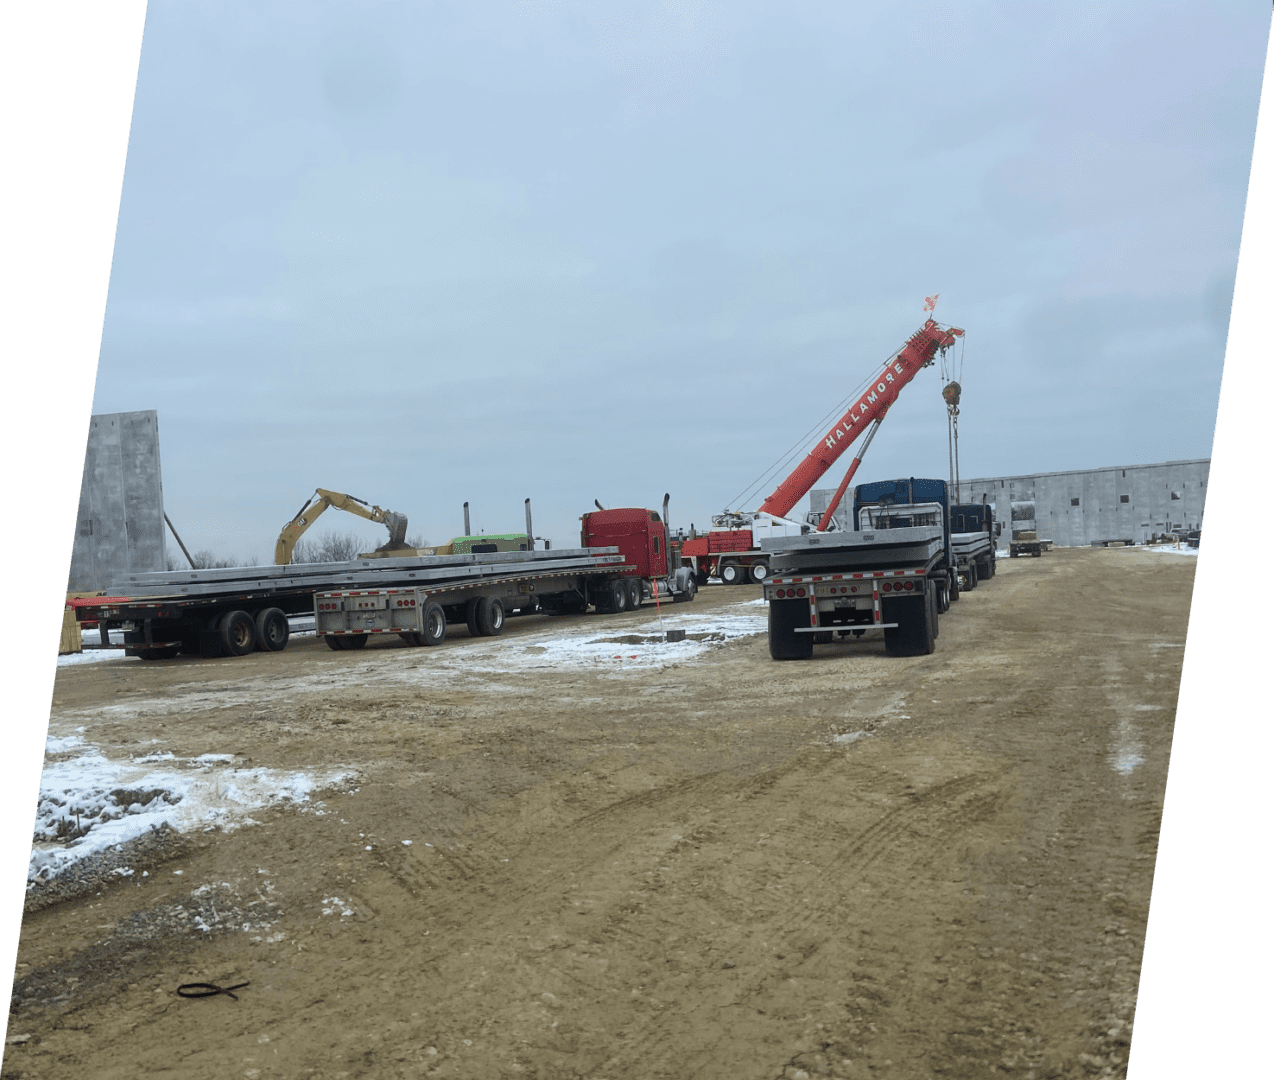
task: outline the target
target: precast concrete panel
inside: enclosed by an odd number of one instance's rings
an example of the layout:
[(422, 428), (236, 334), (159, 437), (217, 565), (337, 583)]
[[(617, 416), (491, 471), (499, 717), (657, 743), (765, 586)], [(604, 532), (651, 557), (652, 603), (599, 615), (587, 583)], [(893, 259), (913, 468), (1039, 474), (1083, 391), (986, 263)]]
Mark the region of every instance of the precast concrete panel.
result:
[(68, 591), (98, 591), (129, 573), (166, 570), (165, 533), (157, 413), (150, 411), (92, 415), (87, 441)]

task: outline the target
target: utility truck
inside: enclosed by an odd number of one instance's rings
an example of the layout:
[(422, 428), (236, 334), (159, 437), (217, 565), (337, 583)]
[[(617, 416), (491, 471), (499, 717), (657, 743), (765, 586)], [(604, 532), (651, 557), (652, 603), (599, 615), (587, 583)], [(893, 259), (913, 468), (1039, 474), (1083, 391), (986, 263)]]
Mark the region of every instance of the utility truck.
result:
[(941, 480), (911, 478), (860, 485), (854, 491), (852, 529), (820, 532), (764, 541), (772, 572), (763, 589), (769, 605), (769, 647), (773, 660), (810, 659), (814, 645), (863, 636), (868, 631), (883, 631), (886, 654), (893, 656), (923, 655), (934, 652), (939, 617), (957, 594), (958, 584), (952, 552), (947, 484)]
[(1012, 559), (1024, 554), (1039, 557), (1043, 548), (1037, 532), (1036, 519), (1036, 507), (1034, 499), (1014, 501), (1010, 502), (1011, 526), (1009, 552)]
[[(933, 364), (936, 355), (954, 344), (965, 332), (959, 328), (942, 326), (929, 318), (886, 363), (874, 379), (815, 446), (755, 512), (726, 511), (712, 518), (713, 527), (708, 533), (686, 540), (681, 555), (693, 563), (700, 586), (713, 574), (725, 584), (758, 583), (765, 581), (773, 568), (771, 553), (785, 536), (827, 530), (833, 522), (835, 512), (882, 420), (902, 389), (920, 370)], [(819, 520), (797, 522), (787, 516), (850, 445), (866, 432), (860, 447), (825, 514)]]

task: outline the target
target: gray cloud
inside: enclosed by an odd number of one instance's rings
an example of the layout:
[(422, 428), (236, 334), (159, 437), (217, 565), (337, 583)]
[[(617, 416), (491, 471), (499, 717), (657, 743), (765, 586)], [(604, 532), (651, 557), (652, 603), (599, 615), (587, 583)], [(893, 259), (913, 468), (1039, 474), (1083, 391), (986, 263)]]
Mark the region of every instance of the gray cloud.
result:
[[(187, 543), (235, 554), (269, 551), (279, 527), (314, 486), (342, 487), (404, 512), (428, 536), (450, 535), (464, 499), (519, 518), (522, 497), (534, 497), (540, 526), (565, 542), (592, 501), (650, 503), (672, 490), (675, 521), (703, 523), (920, 325), (922, 297), (940, 291), (939, 316), (968, 328), (961, 436), (964, 475), (1119, 464), (1160, 445), (1209, 445), (1256, 117), (1268, 13), (1181, 4), (944, 6), (565, 4), (323, 6), (156, 3), (149, 6), (94, 409), (159, 409), (167, 504)], [(925, 371), (894, 408), (864, 465), (864, 477), (947, 472), (946, 430), (937, 374)]]

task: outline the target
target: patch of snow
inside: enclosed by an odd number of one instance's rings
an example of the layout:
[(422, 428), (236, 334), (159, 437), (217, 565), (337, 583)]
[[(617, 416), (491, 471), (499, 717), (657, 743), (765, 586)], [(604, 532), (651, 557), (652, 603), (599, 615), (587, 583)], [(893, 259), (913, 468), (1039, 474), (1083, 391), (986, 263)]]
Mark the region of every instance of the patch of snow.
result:
[(1136, 550), (1168, 555), (1180, 555), (1197, 557), (1199, 552), (1198, 547), (1192, 548), (1185, 545), (1178, 546), (1170, 544), (1162, 544), (1160, 545), (1148, 545), (1129, 550)]
[(353, 909), (349, 907), (347, 902), (335, 896), (323, 899), (322, 904), (329, 905), (322, 909), (322, 915), (328, 915), (338, 912), (342, 916), (349, 916), (354, 914)]
[(79, 734), (61, 737), (46, 737), (46, 754), (56, 754), (66, 752), (84, 745), (84, 740)]
[[(315, 774), (258, 768), (236, 770), (224, 764), (233, 761), (233, 755), (207, 755), (182, 763), (169, 754), (124, 761), (106, 759), (96, 748), (66, 738), (49, 740), (53, 746), (84, 747), (83, 753), (62, 761), (47, 761), (41, 778), (28, 880), (50, 880), (83, 858), (134, 839), (165, 823), (181, 832), (214, 827), (232, 829), (249, 822), (246, 811), (273, 804), (308, 801), (313, 791), (351, 780), (354, 774), (343, 771)], [(161, 761), (173, 763), (165, 770), (149, 767)]]

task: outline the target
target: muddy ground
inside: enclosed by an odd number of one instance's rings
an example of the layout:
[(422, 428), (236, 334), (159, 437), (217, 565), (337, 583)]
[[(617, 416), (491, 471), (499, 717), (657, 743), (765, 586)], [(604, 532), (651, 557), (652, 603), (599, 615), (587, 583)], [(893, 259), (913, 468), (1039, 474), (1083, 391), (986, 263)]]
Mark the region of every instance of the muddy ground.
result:
[[(392, 644), (336, 654), (312, 637), (295, 639), (285, 653), (228, 660), (87, 664), (58, 671), (50, 734), (81, 733), (113, 758), (158, 746), (182, 756), (233, 752), (244, 766), (354, 770), (357, 780), (302, 803), (252, 813), (260, 825), (194, 834), (114, 885), (28, 914), (23, 925), (4, 1078), (447, 1077), (705, 1078), (1103, 1076), (1125, 1072), (1195, 560), (1135, 551), (1057, 549), (1038, 559), (1001, 560), (999, 572), (944, 615), (934, 656), (888, 660), (879, 642), (816, 647), (812, 662), (772, 663), (763, 634), (716, 645), (698, 658), (661, 667), (629, 665), (656, 614), (510, 619), (502, 639), (471, 642), (463, 628), (436, 650)], [(615, 662), (532, 667), (546, 635), (584, 632), (617, 637)], [(690, 607), (706, 617), (760, 595), (755, 588), (708, 587)], [(230, 997), (183, 1000), (174, 988), (185, 982), (251, 983)]]

